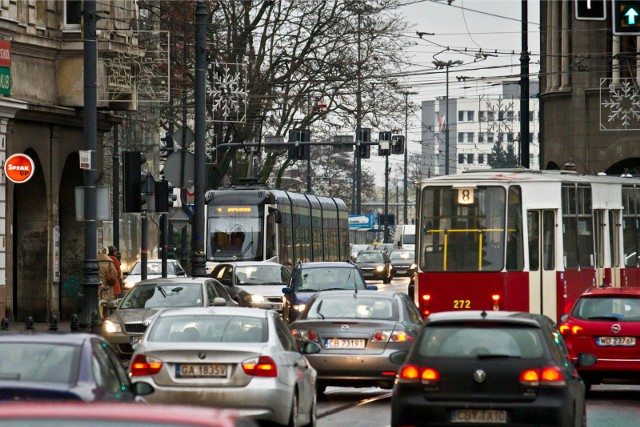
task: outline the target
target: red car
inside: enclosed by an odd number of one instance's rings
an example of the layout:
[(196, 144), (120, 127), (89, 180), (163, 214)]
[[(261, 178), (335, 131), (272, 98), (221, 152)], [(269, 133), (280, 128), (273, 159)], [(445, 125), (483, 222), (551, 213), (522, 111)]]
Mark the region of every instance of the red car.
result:
[(47, 402), (24, 402), (14, 402), (0, 403), (0, 421), (3, 426), (61, 426), (68, 427), (118, 425), (130, 427), (164, 426), (199, 427), (244, 427), (257, 425), (252, 421), (238, 418), (232, 411), (200, 407), (172, 405), (150, 405), (127, 403), (92, 403), (65, 401)]
[(562, 316), (559, 330), (563, 336), (569, 349), (573, 362), (581, 353), (589, 353), (597, 356), (597, 363), (590, 367), (579, 367), (578, 369), (587, 387), (604, 382), (627, 382), (640, 383), (640, 288), (630, 287), (617, 288), (610, 287), (606, 288), (590, 288), (577, 299), (569, 313)]

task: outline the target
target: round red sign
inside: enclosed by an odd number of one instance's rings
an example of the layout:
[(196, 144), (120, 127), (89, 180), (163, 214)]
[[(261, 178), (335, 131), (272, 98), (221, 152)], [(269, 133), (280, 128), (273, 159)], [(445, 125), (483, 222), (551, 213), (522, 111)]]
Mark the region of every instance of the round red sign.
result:
[(7, 158), (4, 165), (4, 171), (7, 178), (16, 183), (23, 183), (29, 180), (34, 175), (34, 162), (30, 157), (24, 154), (15, 154)]

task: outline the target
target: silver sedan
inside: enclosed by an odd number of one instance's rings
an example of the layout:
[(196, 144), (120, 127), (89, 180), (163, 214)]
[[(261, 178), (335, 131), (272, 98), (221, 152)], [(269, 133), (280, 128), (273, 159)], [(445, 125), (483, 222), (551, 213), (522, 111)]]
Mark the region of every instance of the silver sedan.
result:
[[(213, 307), (209, 308), (189, 308), (165, 310), (159, 313), (136, 348), (129, 369), (132, 381), (148, 383), (156, 390), (148, 398), (148, 402), (187, 404), (222, 407), (237, 410), (241, 415), (284, 425), (316, 425), (316, 372), (302, 353), (287, 326), (276, 312), (269, 310), (257, 310), (249, 308)], [(304, 353), (319, 351), (319, 347), (313, 344), (305, 346)]]

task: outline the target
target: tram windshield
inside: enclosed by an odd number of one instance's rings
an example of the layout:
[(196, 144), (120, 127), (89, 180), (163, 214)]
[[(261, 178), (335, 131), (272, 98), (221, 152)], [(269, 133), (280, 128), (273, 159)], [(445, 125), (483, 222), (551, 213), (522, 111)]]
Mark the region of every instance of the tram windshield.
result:
[(240, 260), (255, 260), (262, 248), (260, 237), (261, 225), (257, 206), (217, 206), (210, 210), (207, 227), (208, 232), (207, 247), (207, 259), (211, 261)]
[(505, 188), (494, 186), (481, 186), (469, 185), (468, 189), (449, 186), (430, 186), (423, 188), (421, 212), (422, 231), (420, 265), (422, 271), (501, 271), (504, 266), (505, 243), (506, 193)]

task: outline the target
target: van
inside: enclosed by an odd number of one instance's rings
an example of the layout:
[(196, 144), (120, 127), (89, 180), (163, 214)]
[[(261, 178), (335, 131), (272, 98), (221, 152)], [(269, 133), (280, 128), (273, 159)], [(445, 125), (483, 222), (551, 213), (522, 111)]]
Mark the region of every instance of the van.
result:
[(415, 250), (415, 225), (398, 225), (395, 230), (394, 241), (394, 247), (398, 249), (411, 250)]

